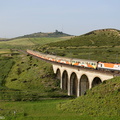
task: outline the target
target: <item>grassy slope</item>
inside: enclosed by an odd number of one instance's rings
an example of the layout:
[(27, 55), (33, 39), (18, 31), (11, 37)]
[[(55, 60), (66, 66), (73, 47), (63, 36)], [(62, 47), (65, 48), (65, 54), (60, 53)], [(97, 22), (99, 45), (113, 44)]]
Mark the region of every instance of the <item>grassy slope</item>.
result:
[(68, 102), (61, 104), (59, 104), (59, 108), (65, 111), (73, 111), (79, 113), (81, 115), (85, 114), (95, 116), (120, 116), (120, 85), (120, 77), (116, 77), (116, 78), (104, 82), (98, 86), (95, 87), (88, 91), (86, 95), (84, 96), (82, 96), (74, 100), (72, 100)]
[(0, 38), (0, 41), (7, 40), (7, 38)]
[[(55, 78), (53, 73), (51, 64), (49, 64), (43, 61), (41, 61), (30, 56), (26, 56), (26, 55), (21, 54), (19, 55), (13, 57), (15, 58), (11, 61), (14, 61), (14, 65), (12, 67), (7, 65), (6, 62), (0, 65), (0, 67), (4, 73), (5, 74), (7, 74), (8, 75), (4, 78), (3, 79), (4, 75), (1, 79), (1, 81), (4, 81), (6, 88), (0, 92), (0, 100), (14, 100), (12, 101), (19, 100), (36, 100), (41, 98), (42, 97), (58, 97), (66, 95), (66, 93), (62, 92), (59, 88), (59, 81), (56, 79)], [(8, 70), (9, 72), (9, 74), (5, 71)], [(10, 64), (10, 59), (9, 62)], [(4, 67), (1, 66), (3, 65)], [(5, 66), (6, 65), (8, 66)]]
[[(0, 72), (1, 70), (0, 75), (0, 87), (3, 86), (4, 86), (4, 79), (7, 78), (8, 75), (10, 70), (11, 70), (12, 67), (14, 63), (15, 62), (11, 59), (6, 58), (5, 60), (5, 58), (1, 58), (0, 61)], [(7, 67), (6, 68), (6, 66), (7, 66)]]
[[(42, 101), (30, 102), (0, 102), (0, 107), (2, 110), (0, 111), (0, 115), (5, 117), (8, 120), (119, 120), (119, 117), (117, 116), (110, 117), (104, 116), (97, 117), (80, 115), (79, 113), (64, 111), (58, 110), (56, 107), (57, 104), (68, 101), (66, 100), (40, 100)], [(16, 111), (16, 114), (14, 114), (14, 111)]]
[[(45, 38), (21, 38), (8, 41), (4, 41), (0, 42), (0, 51), (0, 56), (4, 56), (0, 58), (3, 58), (0, 65), (0, 70), (5, 72), (1, 72), (0, 79), (1, 86), (3, 82), (7, 88), (1, 88), (2, 90), (0, 93), (0, 99), (3, 100), (31, 100), (35, 99), (34, 100), (41, 98), (41, 96), (47, 97), (58, 96), (62, 96), (67, 95), (62, 92), (61, 91), (57, 85), (59, 84), (59, 81), (55, 81), (55, 79), (53, 77), (53, 73), (51, 73), (51, 65), (45, 62), (34, 59), (33, 59), (29, 56), (26, 57), (26, 55), (19, 55), (10, 60), (8, 59), (8, 64), (10, 64), (10, 61), (16, 62), (15, 63), (11, 70), (11, 66), (9, 65), (7, 65), (6, 58), (10, 54), (16, 53), (19, 54), (15, 51), (8, 50), (11, 49), (25, 49), (36, 46), (37, 45), (41, 45), (52, 42), (65, 40), (69, 38), (70, 37), (52, 38), (47, 38), (43, 37)], [(8, 48), (10, 49), (5, 49)], [(5, 82), (6, 79), (6, 84)]]
[(2, 49), (7, 48), (12, 49), (10, 48), (15, 49), (24, 49), (29, 48), (33, 46), (40, 45), (38, 46), (53, 42), (62, 41), (63, 41), (70, 38), (69, 36), (65, 36), (67, 37), (63, 37), (51, 38), (45, 38), (47, 37), (41, 38), (18, 38), (8, 41), (0, 41), (0, 48), (4, 48)]
[(30, 38), (30, 39), (34, 44), (39, 45), (43, 45), (49, 43), (61, 41), (63, 41), (71, 38), (71, 36), (67, 36), (63, 37), (59, 37), (55, 38), (54, 37), (48, 38), (43, 37), (45, 38)]
[(5, 54), (10, 54), (11, 53), (10, 49), (0, 49), (0, 55)]
[(41, 61), (35, 59), (30, 56), (25, 57), (27, 56), (25, 55), (21, 55), (15, 60), (16, 62), (16, 63), (13, 67), (9, 74), (7, 79), (6, 80), (6, 86), (10, 88), (21, 89), (21, 90), (24, 89), (32, 89), (37, 87), (41, 89), (42, 91), (42, 85), (38, 87), (38, 82), (39, 83), (41, 83), (39, 82), (47, 77), (48, 80), (49, 76), (52, 80), (52, 77), (51, 77), (53, 73), (51, 72), (50, 74), (51, 69), (51, 65), (45, 62)]
[(74, 37), (69, 40), (62, 42), (57, 42), (61, 44), (51, 43), (50, 46), (55, 46), (53, 45), (60, 47), (58, 46), (63, 47), (73, 47), (88, 46), (116, 46), (120, 45), (119, 40), (120, 42), (120, 31), (111, 29), (108, 29), (104, 30), (99, 30), (88, 33), (80, 36)]
[(76, 37), (74, 37), (66, 41), (59, 42), (47, 44), (49, 45), (45, 46), (42, 47), (47, 49), (39, 49), (42, 50), (44, 52), (48, 52), (53, 53), (57, 55), (61, 55), (64, 56), (77, 58), (90, 59), (101, 61), (105, 61), (120, 62), (120, 32), (116, 30), (110, 29), (106, 29), (108, 30), (102, 30), (94, 31), (84, 35)]

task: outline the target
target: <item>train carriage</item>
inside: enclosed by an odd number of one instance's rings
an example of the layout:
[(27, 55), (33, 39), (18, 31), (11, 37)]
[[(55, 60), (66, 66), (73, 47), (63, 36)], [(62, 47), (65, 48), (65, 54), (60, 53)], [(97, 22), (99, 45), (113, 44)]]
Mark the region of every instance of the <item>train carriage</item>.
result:
[(39, 52), (30, 50), (26, 50), (28, 51), (26, 52), (30, 54), (46, 60), (52, 61), (60, 63), (67, 64), (75, 66), (79, 66), (88, 68), (99, 69), (111, 70), (120, 71), (120, 63), (114, 63), (100, 62), (94, 60), (90, 60), (80, 59), (75, 58), (71, 59), (73, 58), (69, 58), (58, 56), (46, 54)]
[(120, 62), (119, 64), (117, 63), (110, 63), (102, 62), (98, 62), (98, 69), (102, 69), (113, 70), (119, 70), (120, 72)]
[(56, 62), (60, 63), (69, 64), (70, 66), (71, 62), (71, 58), (67, 58), (58, 56), (56, 58)]
[(47, 54), (46, 57), (47, 60), (54, 61), (56, 60), (56, 56), (55, 55), (51, 55)]
[(83, 67), (92, 68), (96, 69), (97, 65), (97, 61), (92, 60), (78, 59), (72, 59), (72, 65), (80, 66)]

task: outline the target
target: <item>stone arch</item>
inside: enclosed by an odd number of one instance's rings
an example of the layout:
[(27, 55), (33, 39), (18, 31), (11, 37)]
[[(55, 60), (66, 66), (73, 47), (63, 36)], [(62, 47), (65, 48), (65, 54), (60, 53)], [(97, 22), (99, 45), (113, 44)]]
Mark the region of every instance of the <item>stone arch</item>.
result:
[(56, 72), (56, 78), (60, 80), (61, 78), (61, 73), (59, 67)]
[(62, 89), (64, 90), (68, 90), (68, 74), (66, 70), (65, 70), (62, 75)]
[(101, 83), (102, 83), (102, 81), (99, 77), (95, 77), (92, 82), (92, 87), (93, 87)]
[(79, 94), (80, 96), (85, 94), (87, 89), (89, 89), (89, 82), (88, 77), (84, 74), (83, 74), (80, 79), (79, 88)]
[(56, 72), (56, 79), (55, 83), (57, 87), (58, 86), (61, 87), (61, 72), (59, 68), (58, 68)]
[(70, 80), (70, 94), (73, 95), (77, 96), (78, 90), (78, 79), (76, 73), (73, 72), (71, 75)]

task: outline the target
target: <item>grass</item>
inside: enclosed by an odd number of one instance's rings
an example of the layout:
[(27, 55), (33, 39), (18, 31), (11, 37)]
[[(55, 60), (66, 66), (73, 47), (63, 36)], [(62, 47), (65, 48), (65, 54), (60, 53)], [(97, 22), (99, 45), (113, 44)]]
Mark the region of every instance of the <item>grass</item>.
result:
[[(79, 113), (73, 112), (69, 112), (58, 110), (56, 106), (60, 103), (62, 103), (67, 101), (69, 100), (61, 100), (57, 99), (59, 100), (42, 100), (34, 102), (3, 102), (0, 103), (0, 108), (3, 110), (0, 110), (0, 116), (4, 116), (7, 120), (38, 120), (69, 120), (100, 120), (117, 120), (120, 118), (115, 116), (111, 117), (103, 116), (95, 117), (87, 115), (80, 115)], [(15, 110), (15, 114), (14, 112)]]
[[(4, 83), (5, 77), (6, 79), (8, 75), (10, 70), (11, 70), (12, 65), (13, 67), (14, 61), (12, 59), (6, 58), (8, 59), (0, 59), (0, 72), (1, 70), (0, 75), (0, 87), (5, 84)], [(6, 66), (7, 66), (7, 67), (6, 68)]]
[[(32, 84), (32, 88), (33, 87), (39, 86), (37, 84), (48, 75), (45, 74), (52, 74), (48, 72), (51, 71), (48, 69), (51, 69), (51, 65), (46, 63), (42, 61), (39, 61), (35, 59), (30, 56), (22, 55), (21, 55), (17, 57), (15, 61), (16, 63), (11, 70), (8, 76), (8, 78), (6, 78), (6, 86), (10, 88), (21, 89), (25, 89), (31, 87), (31, 85), (27, 86), (28, 84), (26, 83)], [(41, 77), (44, 76), (43, 78)]]
[(65, 37), (53, 38), (30, 38), (30, 39), (33, 43), (38, 45), (42, 45), (53, 42), (63, 41), (72, 37), (70, 36), (71, 37), (67, 36), (69, 37)]
[(11, 53), (10, 49), (0, 49), (0, 54)]
[(76, 112), (80, 114), (80, 115), (84, 115), (99, 116), (118, 116), (120, 119), (120, 103), (119, 105), (120, 99), (120, 77), (117, 77), (110, 80), (104, 82), (98, 86), (95, 87), (87, 91), (87, 94), (84, 96), (82, 96), (74, 100), (72, 100), (62, 104), (59, 104), (59, 108), (64, 111), (72, 112)]
[[(0, 89), (0, 100), (9, 101), (26, 101), (33, 100), (35, 101), (41, 99), (42, 97), (45, 98), (63, 97), (67, 97), (67, 94), (61, 90), (60, 89), (58, 83), (59, 82), (55, 77), (52, 71), (52, 67), (51, 64), (49, 64), (43, 61), (41, 61), (32, 57), (28, 55), (28, 56), (21, 54), (17, 55), (15, 54), (10, 58), (4, 57), (2, 61), (1, 59), (0, 70), (2, 71), (0, 74), (0, 85), (2, 86)], [(1, 58), (2, 60), (2, 57)], [(6, 58), (8, 59), (5, 59)]]
[(70, 38), (69, 35), (68, 37), (64, 37), (50, 38), (42, 37), (44, 38), (18, 38), (8, 41), (0, 41), (0, 48), (4, 48), (3, 49), (5, 48), (12, 49), (24, 49), (33, 47), (37, 45), (38, 46), (53, 42), (63, 41)]
[(120, 62), (120, 35), (119, 37), (120, 32), (116, 30), (109, 29), (107, 30), (102, 30), (94, 31), (90, 33), (83, 35), (71, 38), (71, 39), (65, 41), (52, 43), (45, 45), (44, 45), (41, 47), (35, 48), (38, 50), (46, 53), (55, 54), (55, 55), (69, 57), (73, 58), (90, 59), (99, 61), (114, 62)]
[(120, 62), (120, 48), (118, 47), (94, 47), (96, 48), (92, 47), (80, 48), (81, 47), (66, 48), (54, 47), (50, 47), (46, 45), (47, 46), (45, 46), (41, 48), (42, 50), (40, 51), (53, 54), (60, 56), (68, 57), (73, 58), (88, 59), (100, 61), (113, 62)]

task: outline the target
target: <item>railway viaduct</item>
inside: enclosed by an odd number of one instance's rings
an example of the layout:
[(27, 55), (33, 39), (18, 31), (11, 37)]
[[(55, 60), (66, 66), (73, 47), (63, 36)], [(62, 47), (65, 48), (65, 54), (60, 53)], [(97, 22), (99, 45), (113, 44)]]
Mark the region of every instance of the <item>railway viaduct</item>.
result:
[(73, 95), (77, 96), (77, 97), (85, 94), (87, 89), (89, 89), (97, 85), (98, 84), (102, 83), (103, 81), (108, 80), (114, 77), (114, 74), (111, 72), (107, 72), (107, 71), (105, 72), (98, 70), (91, 69), (78, 67), (76, 66), (71, 66), (63, 64), (53, 63), (52, 62), (53, 68), (53, 70), (56, 75), (57, 79), (61, 80), (60, 81), (60, 85), (61, 89), (66, 90), (68, 94), (69, 95)]
[(85, 94), (86, 92), (86, 90), (90, 89), (95, 86), (103, 82), (104, 81), (108, 80), (116, 76), (120, 76), (120, 74), (115, 74), (114, 72), (106, 71), (96, 70), (94, 69), (86, 68), (78, 66), (74, 66), (61, 63), (57, 63), (52, 61), (46, 60), (42, 58), (37, 57), (33, 55), (31, 55), (39, 59), (43, 60), (52, 64), (54, 73), (56, 74), (56, 78), (60, 80), (60, 85), (61, 89), (66, 90), (69, 96), (72, 95), (74, 95), (78, 97)]

